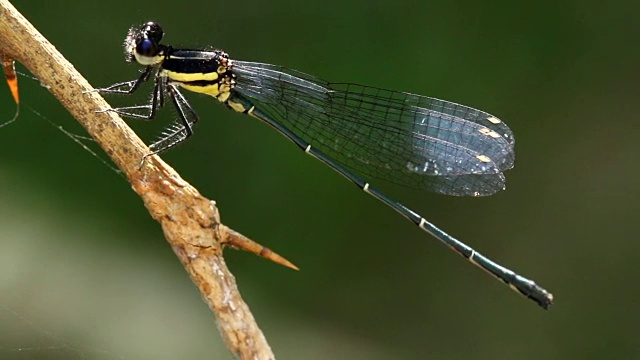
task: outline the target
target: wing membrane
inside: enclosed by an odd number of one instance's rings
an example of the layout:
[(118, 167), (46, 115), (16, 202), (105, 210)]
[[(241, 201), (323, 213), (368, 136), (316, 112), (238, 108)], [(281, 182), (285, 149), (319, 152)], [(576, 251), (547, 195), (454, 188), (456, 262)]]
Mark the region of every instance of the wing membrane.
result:
[(386, 180), (402, 185), (452, 195), (489, 195), (504, 188), (505, 179), (502, 172), (514, 166), (514, 139), (510, 129), (500, 120), (485, 112), (443, 100), (407, 93), (345, 83), (331, 83), (297, 71), (269, 64), (235, 61), (233, 69), (237, 77), (235, 90), (252, 100), (257, 107), (341, 164), (365, 176)]

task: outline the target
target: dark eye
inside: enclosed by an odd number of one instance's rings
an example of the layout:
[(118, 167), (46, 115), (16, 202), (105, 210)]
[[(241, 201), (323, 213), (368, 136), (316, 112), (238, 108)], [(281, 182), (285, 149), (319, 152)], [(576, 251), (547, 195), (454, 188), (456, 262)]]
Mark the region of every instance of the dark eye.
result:
[(146, 37), (158, 43), (160, 42), (163, 36), (163, 31), (160, 25), (154, 22), (148, 22), (142, 25), (142, 32), (144, 33)]
[(136, 46), (136, 53), (137, 53), (144, 56), (149, 56), (151, 57), (157, 55), (158, 51), (158, 43), (150, 39), (142, 39)]

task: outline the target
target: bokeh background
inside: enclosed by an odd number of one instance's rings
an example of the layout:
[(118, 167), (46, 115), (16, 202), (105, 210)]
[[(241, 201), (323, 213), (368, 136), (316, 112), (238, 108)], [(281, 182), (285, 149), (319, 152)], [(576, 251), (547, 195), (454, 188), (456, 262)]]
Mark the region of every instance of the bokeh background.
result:
[[(175, 1), (60, 1), (54, 6), (35, 1), (14, 1), (15, 5), (96, 87), (134, 78), (139, 67), (124, 63), (121, 44), (128, 27), (153, 18), (164, 26), (167, 43), (179, 46), (213, 46), (225, 49), (234, 58), (280, 64), (332, 80), (353, 82), (435, 96), (487, 110), (505, 120), (516, 134), (517, 166), (508, 173), (508, 190), (488, 198), (452, 198), (384, 184), (379, 185), (438, 225), (490, 257), (535, 280), (555, 294), (556, 304), (547, 312), (515, 294), (316, 161), (309, 158), (269, 128), (252, 119), (232, 112), (202, 96), (188, 96), (202, 119), (192, 140), (162, 156), (205, 195), (217, 201), (224, 223), (279, 252), (301, 267), (297, 273), (245, 253), (227, 250), (225, 255), (244, 295), (279, 359), (640, 359), (639, 300), (640, 147), (638, 1), (614, 2), (586, 1), (373, 1), (369, 0)], [(126, 181), (42, 118), (82, 135), (83, 131), (40, 83), (22, 76), (20, 83), (24, 107), (18, 121), (0, 130), (0, 359), (230, 359), (211, 315), (154, 222)], [(128, 122), (150, 141), (175, 114), (165, 109), (156, 123)], [(15, 109), (7, 88), (0, 83), (0, 118), (10, 119)], [(111, 99), (116, 106), (143, 102), (148, 95)]]

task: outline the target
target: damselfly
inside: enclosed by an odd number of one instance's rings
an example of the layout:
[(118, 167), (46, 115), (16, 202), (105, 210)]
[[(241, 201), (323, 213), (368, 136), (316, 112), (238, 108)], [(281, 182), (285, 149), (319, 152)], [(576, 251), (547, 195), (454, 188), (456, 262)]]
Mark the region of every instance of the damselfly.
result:
[(97, 90), (104, 93), (132, 93), (150, 78), (154, 83), (151, 101), (146, 105), (106, 109), (128, 117), (153, 119), (168, 95), (177, 110), (180, 121), (166, 131), (161, 138), (150, 146), (152, 153), (160, 153), (191, 137), (198, 116), (181, 93), (182, 89), (211, 96), (231, 109), (259, 119), (286, 137), (307, 153), (329, 166), (375, 198), (392, 208), (462, 256), (546, 309), (553, 301), (552, 294), (528, 279), (494, 262), (441, 230), (416, 213), (372, 186), (365, 178), (375, 178), (418, 189), (456, 196), (487, 196), (505, 188), (504, 171), (514, 167), (514, 137), (508, 126), (498, 118), (485, 112), (443, 100), (407, 93), (347, 83), (331, 83), (306, 74), (277, 65), (233, 60), (222, 50), (178, 49), (160, 43), (164, 34), (159, 24), (149, 22), (130, 29), (125, 40), (126, 59), (146, 66), (137, 80), (119, 83)]

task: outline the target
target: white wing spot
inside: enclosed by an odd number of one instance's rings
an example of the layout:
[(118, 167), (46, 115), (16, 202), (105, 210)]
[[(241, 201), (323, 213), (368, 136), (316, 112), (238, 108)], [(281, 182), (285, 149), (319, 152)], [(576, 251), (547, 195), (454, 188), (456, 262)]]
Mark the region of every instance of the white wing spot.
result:
[(487, 118), (488, 121), (494, 124), (497, 124), (502, 122), (501, 120), (494, 116), (491, 116)]
[(479, 131), (481, 134), (495, 138), (499, 138), (500, 136), (498, 133), (488, 128), (481, 128)]
[(482, 162), (490, 162), (492, 161), (488, 156), (484, 155), (476, 155), (476, 158)]

